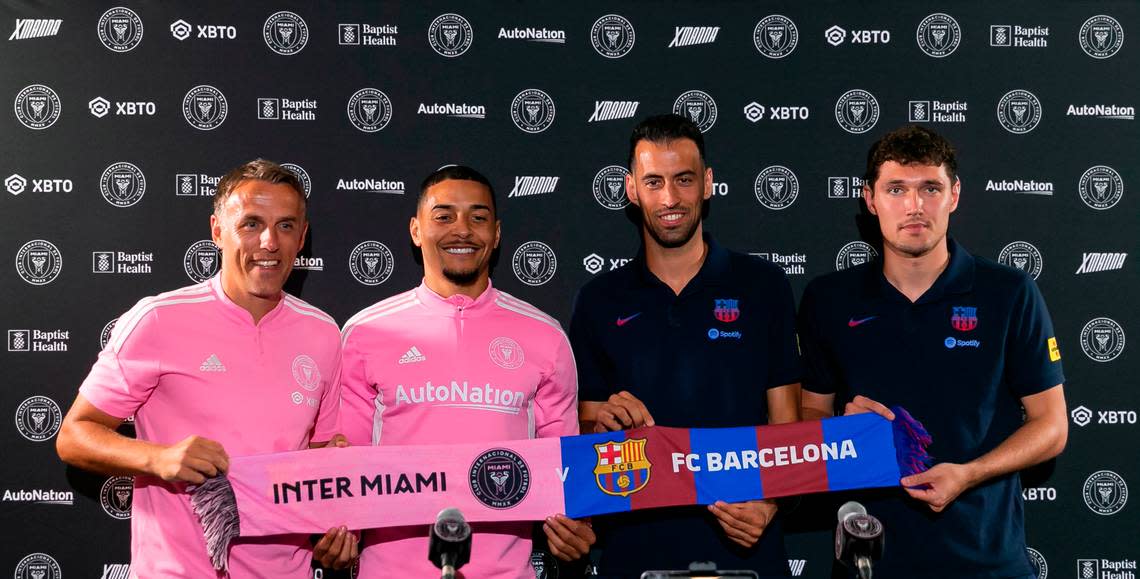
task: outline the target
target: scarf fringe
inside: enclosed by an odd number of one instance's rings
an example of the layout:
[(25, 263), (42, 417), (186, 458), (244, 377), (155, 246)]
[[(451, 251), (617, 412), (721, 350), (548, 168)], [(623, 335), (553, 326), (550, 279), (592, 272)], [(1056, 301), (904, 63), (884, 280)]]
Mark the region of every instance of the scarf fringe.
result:
[(232, 540), (240, 535), (240, 521), (234, 492), (230, 482), (224, 474), (205, 480), (201, 485), (192, 485), (188, 488), (191, 504), (203, 527), (208, 553), (215, 569), (224, 572), (228, 572), (228, 551)]
[(900, 406), (895, 406), (891, 408), (895, 415), (895, 419), (892, 423), (896, 454), (901, 476), (909, 476), (923, 472), (931, 467), (932, 457), (928, 454), (927, 449), (932, 442), (932, 437), (921, 423)]

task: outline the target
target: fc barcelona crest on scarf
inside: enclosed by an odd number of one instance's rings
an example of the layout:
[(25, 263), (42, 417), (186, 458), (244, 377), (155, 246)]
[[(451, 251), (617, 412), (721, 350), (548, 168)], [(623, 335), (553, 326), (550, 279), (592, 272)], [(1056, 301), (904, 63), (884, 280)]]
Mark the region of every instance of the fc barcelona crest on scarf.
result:
[(648, 482), (652, 465), (648, 459), (645, 450), (647, 439), (632, 439), (621, 442), (608, 442), (594, 445), (597, 455), (597, 462), (594, 472), (599, 489), (610, 495), (625, 497), (644, 488)]
[(953, 328), (958, 331), (970, 331), (976, 328), (978, 323), (977, 312), (977, 307), (953, 307), (953, 311), (951, 319), (951, 323)]
[(726, 323), (732, 322), (739, 318), (740, 312), (738, 305), (739, 300), (735, 299), (714, 299), (714, 316), (718, 321)]

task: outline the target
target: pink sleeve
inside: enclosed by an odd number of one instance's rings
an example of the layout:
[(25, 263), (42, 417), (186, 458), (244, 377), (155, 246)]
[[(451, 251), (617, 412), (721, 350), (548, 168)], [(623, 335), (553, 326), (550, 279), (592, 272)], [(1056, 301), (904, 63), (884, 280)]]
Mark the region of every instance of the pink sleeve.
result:
[(146, 402), (157, 383), (161, 373), (160, 356), (162, 337), (158, 329), (158, 312), (152, 309), (144, 314), (138, 314), (138, 305), (120, 318), (107, 345), (99, 354), (97, 360), (80, 387), (79, 392), (97, 408), (112, 416), (124, 419), (134, 415), (137, 409)]
[(577, 371), (570, 345), (565, 335), (559, 331), (552, 371), (537, 388), (535, 399), (535, 435), (539, 438), (574, 435), (580, 434), (577, 411)]
[(312, 438), (312, 442), (327, 442), (336, 434), (341, 433), (340, 415), (341, 395), (341, 366), (342, 362), (341, 349), (339, 342), (339, 332), (333, 339), (337, 339), (336, 357), (335, 355), (336, 366), (322, 397), (315, 424)]
[(367, 361), (354, 337), (345, 340), (343, 347), (341, 373), (341, 394), (340, 417), (341, 431), (352, 445), (373, 445), (372, 436), (377, 390), (367, 377)]

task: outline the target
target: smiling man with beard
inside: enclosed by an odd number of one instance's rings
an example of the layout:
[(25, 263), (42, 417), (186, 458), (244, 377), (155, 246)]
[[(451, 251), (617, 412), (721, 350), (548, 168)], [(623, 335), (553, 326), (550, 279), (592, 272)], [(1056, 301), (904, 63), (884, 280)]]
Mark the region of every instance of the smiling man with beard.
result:
[[(703, 135), (693, 123), (679, 115), (660, 115), (643, 120), (631, 134), (627, 195), (640, 214), (641, 248), (635, 260), (620, 269), (602, 274), (581, 289), (575, 304), (570, 333), (577, 360), (581, 390), (580, 415), (597, 432), (655, 425), (678, 427), (735, 427), (798, 421), (800, 369), (796, 347), (793, 297), (783, 270), (772, 263), (722, 248), (702, 227), (702, 206), (712, 195), (713, 172), (705, 162)], [(715, 561), (721, 569), (752, 569), (765, 578), (789, 573), (776, 504), (763, 500), (732, 504), (718, 502), (708, 507), (686, 507), (595, 518), (601, 550), (598, 570), (604, 576), (636, 577), (648, 569), (687, 569), (692, 561)]]
[[(569, 343), (558, 322), (528, 303), (492, 287), (489, 273), (491, 255), (501, 240), (492, 185), (483, 175), (466, 166), (447, 166), (426, 177), (422, 185), (416, 213), (409, 223), (412, 242), (423, 251), (424, 279), (418, 287), (368, 307), (349, 320), (342, 330), (344, 355), (342, 428), (353, 444), (409, 445), (489, 441), (577, 435), (577, 378)], [(364, 535), (359, 577), (366, 578), (399, 576), (424, 577), (439, 573), (428, 561), (428, 520), (424, 525), (371, 530)], [(528, 522), (473, 524), (472, 561), (461, 570), (466, 577), (515, 578), (535, 574), (530, 568), (532, 524)], [(553, 514), (543, 524), (552, 553), (565, 561), (585, 555), (595, 538), (589, 525)]]

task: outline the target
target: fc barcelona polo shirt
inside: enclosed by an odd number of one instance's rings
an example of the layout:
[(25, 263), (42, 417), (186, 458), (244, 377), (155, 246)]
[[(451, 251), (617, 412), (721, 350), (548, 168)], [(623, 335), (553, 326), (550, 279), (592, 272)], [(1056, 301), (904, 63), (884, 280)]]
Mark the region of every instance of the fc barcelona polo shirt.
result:
[[(1021, 399), (1065, 382), (1050, 316), (1038, 288), (1024, 272), (972, 256), (954, 240), (949, 240), (950, 263), (930, 288), (913, 304), (886, 280), (877, 261), (814, 279), (804, 291), (799, 317), (799, 332), (805, 367), (803, 389), (819, 393), (836, 393), (840, 406), (860, 394), (885, 404), (903, 406), (928, 429), (934, 440), (928, 451), (939, 462), (966, 463), (994, 449), (1022, 425)], [(1032, 573), (1026, 556), (1021, 488), (1017, 472), (990, 480), (966, 492), (941, 513), (934, 513), (924, 504), (909, 498), (900, 488), (869, 492), (857, 497), (885, 524), (887, 552), (876, 566), (877, 577), (1015, 577)]]
[[(798, 382), (801, 372), (796, 344), (794, 303), (791, 288), (782, 269), (768, 261), (724, 249), (706, 233), (707, 255), (698, 273), (678, 295), (648, 270), (643, 248), (627, 266), (598, 276), (579, 290), (569, 332), (578, 368), (580, 401), (602, 401), (625, 389), (644, 402), (658, 425), (681, 427), (725, 427), (767, 424), (767, 389)], [(602, 555), (600, 570), (605, 576), (636, 576), (646, 569), (684, 569), (694, 560), (713, 560), (722, 568), (759, 570), (763, 576), (782, 576), (788, 573), (779, 516), (753, 549), (743, 549), (730, 542), (705, 507), (689, 507), (595, 518)]]

